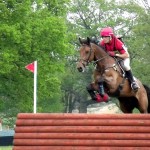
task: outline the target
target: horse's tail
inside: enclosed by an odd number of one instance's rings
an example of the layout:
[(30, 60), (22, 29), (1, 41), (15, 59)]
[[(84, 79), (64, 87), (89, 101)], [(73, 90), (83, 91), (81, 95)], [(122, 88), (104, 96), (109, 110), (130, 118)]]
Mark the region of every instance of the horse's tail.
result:
[(147, 85), (143, 85), (146, 90), (148, 99), (148, 113), (150, 113), (150, 89)]

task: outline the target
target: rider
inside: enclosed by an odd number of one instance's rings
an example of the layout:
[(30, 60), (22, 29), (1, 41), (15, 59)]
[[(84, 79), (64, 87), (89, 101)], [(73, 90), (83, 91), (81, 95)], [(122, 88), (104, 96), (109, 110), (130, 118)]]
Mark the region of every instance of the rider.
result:
[[(102, 37), (102, 41), (98, 44), (103, 47), (108, 54), (113, 57), (115, 57), (115, 56), (120, 58), (123, 59), (126, 74), (131, 84), (131, 88), (135, 91), (137, 91), (139, 87), (134, 78), (131, 71), (130, 62), (129, 54), (127, 50), (127, 49), (123, 43), (124, 42), (122, 42), (114, 35), (113, 30), (111, 27), (105, 27), (107, 28), (103, 28), (100, 32), (100, 36)], [(102, 84), (104, 83), (100, 82), (100, 86), (101, 90), (100, 91), (104, 92), (104, 90)], [(120, 53), (115, 54), (114, 50), (115, 51), (117, 51)]]

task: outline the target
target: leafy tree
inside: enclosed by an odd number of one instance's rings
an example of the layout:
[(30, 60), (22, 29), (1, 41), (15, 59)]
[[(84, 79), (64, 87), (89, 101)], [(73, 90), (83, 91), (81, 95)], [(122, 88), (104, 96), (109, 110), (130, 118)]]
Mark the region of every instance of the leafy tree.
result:
[[(74, 45), (76, 49), (79, 49), (78, 37), (81, 37), (86, 38), (87, 36), (91, 37), (95, 35), (99, 38), (99, 32), (101, 28), (108, 26), (110, 26), (114, 28), (116, 35), (122, 35), (125, 42), (129, 50), (131, 57), (131, 65), (135, 74), (143, 83), (147, 83), (147, 81), (149, 85), (149, 79), (145, 76), (143, 75), (149, 75), (149, 67), (147, 59), (148, 55), (147, 51), (145, 48), (144, 50), (139, 47), (144, 46), (150, 47), (149, 46), (148, 42), (149, 38), (148, 37), (144, 38), (147, 42), (145, 43), (142, 38), (138, 38), (138, 33), (140, 33), (137, 28), (140, 28), (140, 30), (144, 30), (145, 29), (142, 34), (150, 33), (146, 31), (150, 29), (146, 26), (148, 26), (149, 22), (145, 22), (148, 17), (149, 14), (145, 14), (148, 13), (148, 9), (144, 10), (146, 9), (140, 5), (142, 4), (136, 1), (137, 0), (131, 1), (120, 1), (118, 2), (114, 0), (110, 1), (102, 0), (80, 0), (82, 1), (76, 0), (72, 0), (70, 5), (70, 9), (68, 17), (68, 21), (69, 29), (73, 31), (72, 32), (76, 34), (76, 37), (74, 39)], [(90, 76), (91, 72), (92, 71), (88, 72), (88, 80), (86, 77), (84, 78), (80, 75), (74, 74), (77, 76), (79, 81), (79, 77), (83, 82), (78, 83), (73, 82), (75, 88), (76, 85), (81, 88), (76, 89), (77, 93), (80, 93), (82, 97), (85, 93), (85, 91), (81, 94), (81, 90), (86, 85), (82, 83), (86, 83), (86, 84), (90, 82), (91, 77)], [(139, 24), (140, 21), (142, 25), (145, 24), (142, 28)], [(87, 99), (86, 95), (85, 95), (84, 99), (86, 100)], [(140, 44), (140, 43), (144, 43), (145, 44), (141, 45)], [(75, 59), (78, 57), (76, 54)], [(147, 6), (146, 4), (146, 8), (150, 8)], [(142, 37), (141, 33), (139, 37)], [(141, 49), (141, 51), (138, 51), (138, 49)], [(146, 35), (149, 36), (149, 34)]]
[(0, 63), (1, 67), (0, 72), (0, 102), (1, 100), (0, 110), (8, 116), (13, 116), (20, 112), (32, 112), (33, 108), (33, 74), (29, 72), (23, 67), (37, 59), (38, 63), (38, 112), (58, 112), (63, 111), (64, 107), (63, 108), (61, 88), (62, 77), (65, 72), (64, 68), (66, 61), (66, 56), (72, 53), (72, 49), (69, 49), (67, 30), (66, 21), (66, 9), (65, 4), (69, 1), (65, 0), (61, 1), (41, 0), (35, 2), (31, 0), (25, 0), (21, 1), (15, 0), (5, 0), (0, 3), (1, 12), (0, 13), (1, 20), (0, 21), (0, 51), (1, 59)]
[[(112, 26), (114, 29), (116, 34), (120, 34), (122, 35), (131, 55), (131, 64), (135, 75), (145, 83), (150, 85), (149, 73), (149, 47), (150, 43), (149, 39), (149, 22), (150, 24), (149, 5), (148, 0), (142, 0), (124, 1), (118, 2), (114, 0), (110, 1), (104, 0), (72, 0), (68, 4), (69, 0), (56, 1), (48, 0), (39, 0), (35, 1), (31, 0), (4, 0), (0, 2), (0, 54), (0, 106), (0, 112), (12, 118), (19, 112), (32, 112), (33, 106), (33, 74), (24, 69), (27, 64), (37, 60), (38, 64), (38, 112), (57, 112), (64, 111), (64, 107), (69, 113), (75, 105), (75, 103), (81, 103), (89, 98), (85, 88), (88, 83), (92, 80), (91, 73), (93, 68), (92, 64), (86, 74), (79, 74), (76, 69), (76, 62), (79, 57), (77, 50), (79, 49), (78, 37), (84, 37), (96, 35), (98, 38), (100, 29), (106, 26)], [(67, 107), (68, 103), (70, 106), (69, 111)]]
[(150, 12), (148, 8), (150, 7), (148, 3), (148, 1), (144, 0), (137, 1), (135, 0), (135, 4), (133, 5), (132, 6), (133, 1), (132, 1), (127, 5), (125, 7), (134, 13), (136, 13), (136, 17), (135, 17), (133, 26), (127, 35), (128, 39), (127, 40), (129, 47), (130, 53), (131, 51), (132, 64), (136, 77), (137, 77), (145, 84), (150, 85), (149, 73), (150, 68), (149, 57), (149, 48), (150, 42), (149, 38), (150, 30), (148, 27), (150, 22)]

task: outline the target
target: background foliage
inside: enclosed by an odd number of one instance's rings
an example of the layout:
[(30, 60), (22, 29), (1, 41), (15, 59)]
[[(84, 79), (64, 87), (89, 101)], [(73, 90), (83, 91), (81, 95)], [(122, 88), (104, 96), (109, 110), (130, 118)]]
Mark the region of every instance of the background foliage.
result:
[(86, 86), (92, 79), (91, 75), (93, 66), (91, 64), (85, 73), (78, 73), (76, 69), (76, 62), (78, 58), (78, 52), (79, 46), (78, 37), (97, 36), (100, 41), (99, 33), (100, 29), (107, 26), (113, 27), (116, 34), (122, 35), (131, 55), (131, 65), (135, 76), (139, 78), (144, 84), (150, 85), (150, 64), (149, 59), (150, 37), (150, 30), (149, 26), (150, 22), (150, 5), (147, 0), (133, 0), (127, 1), (123, 0), (119, 1), (111, 0), (112, 1), (104, 0), (39, 0), (4, 0), (0, 2), (0, 75), (0, 116), (5, 119), (6, 124), (13, 126), (17, 113), (22, 112), (33, 112), (33, 74), (25, 69), (24, 67), (35, 60), (38, 60), (38, 108), (38, 112), (71, 112), (73, 108), (78, 107), (82, 113), (82, 102), (86, 101), (89, 97), (85, 89)]

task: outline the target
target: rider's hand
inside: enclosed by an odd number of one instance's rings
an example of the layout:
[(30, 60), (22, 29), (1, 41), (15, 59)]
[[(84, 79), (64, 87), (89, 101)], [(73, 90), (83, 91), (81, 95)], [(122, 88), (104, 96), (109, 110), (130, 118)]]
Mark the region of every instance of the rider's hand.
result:
[(115, 52), (113, 51), (108, 51), (107, 53), (111, 56), (113, 57), (116, 56)]

